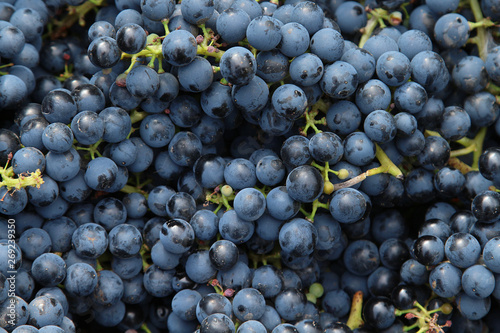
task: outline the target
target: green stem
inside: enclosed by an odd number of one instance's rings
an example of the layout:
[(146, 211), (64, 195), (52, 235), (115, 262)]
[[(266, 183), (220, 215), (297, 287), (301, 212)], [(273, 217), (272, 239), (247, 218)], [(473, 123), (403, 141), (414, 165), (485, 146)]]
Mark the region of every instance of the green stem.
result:
[(403, 174), (401, 170), (393, 163), (380, 146), (376, 143), (376, 156), (381, 165), (381, 166), (371, 169), (359, 175), (344, 182), (338, 184), (334, 184), (334, 191), (344, 188), (350, 187), (361, 182), (370, 176), (382, 173), (388, 173), (399, 179), (403, 179)]
[(475, 170), (479, 170), (479, 166), (478, 166), (480, 155), (481, 157), (484, 140), (486, 133), (487, 129), (488, 128), (484, 127), (480, 129), (478, 133), (474, 139), (476, 148), (473, 153), (473, 161), (472, 168)]
[[(479, 51), (480, 58), (485, 62), (487, 55), (487, 50), (486, 46), (487, 40), (487, 31), (485, 26), (477, 27), (477, 32), (478, 42), (477, 44)], [(470, 6), (474, 16), (475, 22), (482, 22), (484, 18), (479, 2), (479, 0), (470, 0)]]
[(473, 144), (469, 146), (461, 149), (454, 150), (450, 152), (450, 157), (454, 157), (463, 156), (473, 152), (477, 149), (476, 148), (475, 144)]
[(134, 124), (141, 121), (148, 116), (148, 113), (143, 111), (138, 111), (135, 109), (131, 111), (130, 116), (132, 124)]
[(151, 331), (148, 327), (146, 323), (143, 323), (140, 328), (143, 330), (147, 333), (151, 333)]
[(6, 187), (9, 192), (12, 189), (17, 189), (24, 188), (30, 186), (40, 188), (44, 181), (41, 175), (41, 172), (38, 168), (35, 172), (31, 172), (29, 175), (23, 174), (18, 175), (18, 178), (14, 178), (13, 167), (7, 168), (0, 168), (0, 175), (2, 179), (0, 183), (0, 187)]
[(165, 32), (165, 36), (169, 34), (170, 32), (170, 31), (168, 27), (169, 19), (164, 19), (160, 22), (163, 24)]
[(323, 208), (328, 210), (329, 208), (329, 204), (325, 203), (321, 203), (317, 198), (312, 204), (312, 209), (311, 213), (308, 213), (302, 206), (300, 209), (301, 213), (302, 212), (306, 219), (310, 221), (310, 222), (314, 222), (314, 218), (316, 213), (317, 213), (318, 208)]
[(354, 295), (352, 301), (350, 313), (349, 317), (347, 321), (347, 327), (348, 325), (351, 330), (354, 330), (364, 325), (364, 322), (362, 318), (363, 293), (361, 291), (357, 291)]

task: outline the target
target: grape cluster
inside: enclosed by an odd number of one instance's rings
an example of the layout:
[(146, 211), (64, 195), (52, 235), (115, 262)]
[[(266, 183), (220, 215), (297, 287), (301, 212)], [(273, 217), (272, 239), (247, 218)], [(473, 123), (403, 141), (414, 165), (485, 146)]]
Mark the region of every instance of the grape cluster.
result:
[(294, 333), (493, 332), (500, 327), (500, 171), (500, 49), (499, 0), (373, 0), (357, 1), (335, 0), (181, 0), (7, 0), (0, 2), (0, 333), (58, 332)]

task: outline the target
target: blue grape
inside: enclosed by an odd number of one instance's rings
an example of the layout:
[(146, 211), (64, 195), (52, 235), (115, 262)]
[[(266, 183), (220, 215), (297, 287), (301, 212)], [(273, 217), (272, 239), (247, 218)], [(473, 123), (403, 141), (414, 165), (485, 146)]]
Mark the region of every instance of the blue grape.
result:
[(452, 264), (446, 262), (439, 265), (432, 270), (429, 276), (429, 283), (432, 289), (435, 293), (441, 297), (451, 297), (456, 296), (459, 292), (461, 288), (461, 282), (462, 272), (456, 267)]
[(353, 103), (349, 101), (343, 101), (343, 100), (332, 104), (329, 108), (326, 115), (326, 120), (328, 128), (333, 132), (339, 135), (345, 135), (349, 134), (358, 128), (361, 122), (361, 114), (357, 106)]
[(224, 40), (229, 43), (234, 43), (239, 41), (245, 38), (246, 32), (248, 27), (252, 20), (248, 14), (241, 8), (228, 8), (220, 12), (220, 13), (216, 21), (216, 29), (222, 38)]
[(342, 61), (337, 61), (332, 64), (325, 67), (324, 73), (320, 83), (321, 88), (328, 96), (339, 99), (344, 99), (350, 96), (355, 92), (358, 85), (358, 75), (355, 68), (349, 63)]
[(92, 41), (88, 48), (88, 55), (91, 62), (96, 66), (102, 68), (110, 68), (116, 65), (120, 60), (121, 53), (116, 40), (112, 38), (107, 36), (97, 38)]
[(463, 16), (459, 14), (453, 13), (449, 13), (441, 16), (436, 22), (434, 29), (434, 35), (437, 42), (441, 47), (448, 48), (459, 48), (465, 45), (469, 37), (469, 29), (470, 31), (468, 20)]
[(500, 248), (498, 245), (500, 241), (499, 237), (494, 237), (487, 242), (484, 246), (482, 254), (483, 254), (483, 259), (488, 269), (495, 273), (499, 273), (500, 269), (500, 264), (499, 260), (500, 256), (498, 254)]
[(243, 47), (236, 46), (226, 50), (220, 60), (219, 67), (220, 65), (220, 71), (222, 75), (230, 84), (241, 85), (249, 84), (254, 77), (257, 70), (257, 65), (256, 60), (251, 52)]
[(88, 37), (89, 41), (92, 41), (97, 38), (102, 37), (106, 37), (115, 38), (116, 34), (116, 31), (113, 25), (106, 21), (96, 21), (89, 27), (88, 32)]
[(274, 304), (276, 310), (283, 319), (288, 320), (297, 320), (303, 316), (306, 304), (307, 303), (305, 295), (297, 289), (293, 288), (288, 288), (283, 291), (275, 298)]
[(196, 56), (197, 45), (196, 41), (194, 37), (190, 32), (183, 30), (175, 30), (168, 34), (165, 38), (162, 43), (162, 53), (166, 61), (172, 65), (177, 66), (183, 66), (189, 64)]
[(391, 93), (388, 86), (380, 80), (376, 79), (372, 79), (361, 85), (356, 92), (355, 102), (357, 106), (362, 113), (366, 115), (375, 110), (384, 110), (388, 108), (391, 102)]
[(378, 58), (376, 67), (377, 77), (385, 83), (390, 86), (399, 86), (405, 83), (409, 78), (411, 73), (410, 70), (410, 60), (403, 53), (396, 51), (389, 51), (384, 53)]
[(352, 65), (356, 70), (358, 74), (358, 79), (360, 83), (366, 82), (371, 79), (376, 69), (376, 62), (374, 57), (367, 51), (358, 47), (347, 50), (344, 49), (344, 52), (340, 60), (348, 63)]
[(256, 74), (262, 79), (266, 82), (270, 83), (273, 82), (278, 82), (284, 79), (288, 73), (289, 65), (289, 58), (277, 49), (273, 49), (269, 51), (262, 51), (258, 53), (256, 58), (257, 64), (257, 70)]
[(78, 227), (73, 234), (72, 239), (72, 245), (75, 250), (77, 255), (86, 258), (95, 259), (104, 253), (108, 246), (108, 236), (104, 228), (98, 224), (92, 223), (87, 223)]
[(201, 92), (207, 89), (212, 84), (213, 78), (213, 71), (212, 66), (209, 61), (204, 58), (197, 56), (188, 64), (179, 68), (178, 71), (179, 82), (182, 87), (186, 90), (192, 92)]
[(348, 34), (352, 34), (358, 31), (366, 25), (367, 21), (367, 16), (364, 7), (360, 4), (354, 1), (345, 1), (338, 6), (335, 11), (335, 17), (338, 24), (342, 32)]
[(75, 139), (80, 143), (86, 145), (90, 145), (95, 143), (103, 137), (105, 127), (104, 126), (104, 119), (99, 116), (96, 112), (90, 111), (82, 111), (77, 114), (72, 120), (71, 125), (71, 129), (73, 132)]
[(341, 59), (343, 55), (344, 51), (344, 40), (340, 32), (330, 28), (324, 28), (319, 30), (311, 37), (310, 44), (311, 53), (316, 55), (325, 63), (331, 63)]
[(347, 136), (344, 140), (344, 157), (348, 162), (358, 166), (362, 166), (368, 164), (374, 159), (376, 150), (373, 142), (365, 133), (361, 132), (353, 132)]
[(28, 323), (36, 327), (40, 328), (49, 325), (60, 325), (62, 322), (64, 316), (64, 312), (62, 306), (58, 301), (53, 298), (46, 296), (38, 296), (32, 300), (29, 304), (27, 308), (30, 315)]
[(209, 255), (209, 251), (203, 250), (194, 253), (189, 256), (186, 262), (185, 267), (187, 275), (190, 279), (197, 283), (206, 283), (215, 276), (217, 270), (212, 266)]
[(402, 111), (412, 113), (410, 114), (415, 114), (421, 111), (426, 103), (428, 98), (426, 90), (420, 84), (413, 82), (407, 82), (397, 88), (394, 94), (394, 101), (398, 109)]
[(453, 82), (457, 88), (463, 91), (468, 93), (472, 92), (476, 93), (479, 92), (485, 88), (488, 82), (488, 76), (486, 71), (485, 64), (481, 58), (474, 56), (466, 56), (453, 68), (452, 75)]
[(470, 297), (474, 299), (482, 299), (487, 297), (491, 295), (495, 288), (495, 278), (492, 272), (487, 268), (481, 265), (473, 265), (465, 270), (462, 275), (462, 287), (464, 292)]
[(466, 135), (468, 131), (471, 126), (471, 121), (470, 117), (466, 111), (462, 108), (458, 106), (450, 106), (445, 108), (442, 121), (440, 125), (439, 130), (440, 134), (447, 140), (458, 140)]
[(304, 113), (307, 106), (307, 99), (305, 95), (304, 91), (297, 86), (292, 84), (284, 84), (275, 90), (272, 96), (272, 104), (277, 113), (286, 118), (295, 120), (299, 117)]
[(189, 0), (182, 4), (181, 2), (181, 14), (185, 20), (192, 24), (199, 25), (205, 23), (212, 15), (214, 11), (214, 1), (210, 0)]
[(179, 291), (173, 298), (172, 301), (172, 310), (180, 319), (188, 321), (197, 319), (196, 316), (196, 309), (198, 302), (203, 298), (198, 292), (194, 290), (187, 289)]
[[(141, 137), (146, 144), (151, 147), (155, 148), (164, 147), (168, 145), (174, 136), (175, 132), (175, 127), (170, 118), (163, 114), (156, 114), (147, 116), (141, 123), (140, 132)], [(133, 163), (136, 159), (131, 162)]]
[(232, 306), (229, 300), (225, 296), (215, 293), (210, 293), (202, 297), (202, 298), (198, 303), (196, 307), (196, 316), (200, 324), (207, 316), (217, 313), (221, 313), (226, 315), (230, 317), (232, 316)]
[(432, 51), (432, 42), (428, 35), (424, 32), (416, 29), (405, 31), (397, 41), (400, 52), (407, 56), (410, 61), (412, 60), (415, 55), (423, 51)]
[(412, 79), (421, 85), (430, 93), (434, 93), (442, 90), (447, 86), (450, 76), (443, 59), (440, 55), (432, 51), (422, 51), (414, 56), (410, 63), (412, 74)]
[(247, 221), (240, 218), (234, 210), (229, 210), (223, 214), (219, 221), (219, 231), (222, 237), (237, 244), (242, 244), (249, 240), (253, 234), (255, 229), (254, 221)]
[(477, 320), (482, 318), (487, 315), (490, 311), (491, 305), (491, 299), (488, 297), (479, 299), (473, 298), (469, 296), (463, 292), (458, 294), (456, 299), (460, 313), (465, 317), (470, 320)]
[(277, 19), (270, 16), (260, 16), (253, 19), (249, 24), (246, 31), (247, 40), (252, 46), (258, 50), (265, 51), (269, 51), (273, 49), (278, 45), (282, 38), (280, 29), (283, 23)]
[(290, 75), (293, 81), (297, 84), (304, 86), (308, 86), (313, 85), (319, 82), (323, 74), (324, 66), (323, 68), (323, 63), (319, 57), (314, 54), (310, 53), (306, 53), (293, 59), (290, 65)]
[(299, 218), (295, 218), (283, 225), (279, 233), (279, 240), (282, 250), (297, 256), (307, 256), (313, 252), (318, 242), (318, 232), (316, 228), (304, 219)]
[(397, 131), (396, 122), (393, 116), (389, 113), (383, 110), (375, 110), (368, 115), (365, 119), (364, 124), (364, 130), (366, 135), (372, 140), (379, 143), (385, 143), (391, 141), (396, 135)]
[(293, 57), (298, 56), (304, 53), (308, 49), (310, 41), (309, 34), (307, 30), (304, 26), (299, 23), (295, 22), (285, 23), (281, 28), (281, 34), (282, 36), (281, 41), (278, 46), (278, 48), (285, 56), (289, 57)]
[(66, 275), (66, 264), (62, 258), (52, 253), (44, 253), (38, 257), (34, 260), (32, 265), (31, 272), (33, 277), (37, 282), (46, 287), (55, 287), (65, 279)]
[(303, 165), (294, 169), (288, 174), (286, 182), (286, 188), (290, 197), (295, 200), (301, 202), (312, 202), (320, 197), (323, 191), (324, 181), (318, 169), (308, 165)]
[(366, 276), (370, 274), (376, 270), (380, 263), (380, 259), (378, 249), (376, 245), (372, 242), (368, 240), (357, 240), (350, 243), (346, 249), (343, 256), (346, 267), (348, 271), (352, 273), (357, 275)]
[(65, 287), (68, 292), (74, 295), (81, 297), (90, 295), (94, 290), (98, 282), (96, 270), (91, 266), (85, 263), (76, 263), (68, 267), (67, 272), (67, 276), (65, 282)]

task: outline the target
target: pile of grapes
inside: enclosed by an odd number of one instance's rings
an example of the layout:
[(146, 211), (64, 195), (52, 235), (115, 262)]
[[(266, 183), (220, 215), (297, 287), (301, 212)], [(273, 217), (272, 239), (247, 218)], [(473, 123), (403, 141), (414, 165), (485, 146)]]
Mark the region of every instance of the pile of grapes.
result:
[(124, 332), (129, 333), (234, 333), (500, 332), (500, 45), (500, 0), (283, 0), (60, 0), (7, 0), (0, 3), (0, 333)]

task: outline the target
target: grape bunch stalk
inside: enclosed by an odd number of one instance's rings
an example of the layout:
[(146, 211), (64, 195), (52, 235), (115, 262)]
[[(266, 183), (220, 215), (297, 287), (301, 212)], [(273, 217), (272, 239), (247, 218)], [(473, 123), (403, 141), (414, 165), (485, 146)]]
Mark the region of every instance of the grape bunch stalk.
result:
[(395, 333), (494, 332), (500, 325), (500, 13), (500, 0), (82, 0), (8, 0), (0, 2), (0, 256), (0, 295), (0, 333), (124, 332), (129, 333)]

